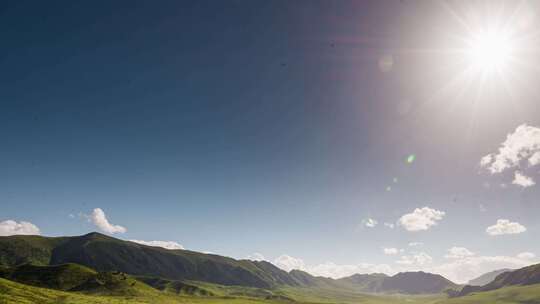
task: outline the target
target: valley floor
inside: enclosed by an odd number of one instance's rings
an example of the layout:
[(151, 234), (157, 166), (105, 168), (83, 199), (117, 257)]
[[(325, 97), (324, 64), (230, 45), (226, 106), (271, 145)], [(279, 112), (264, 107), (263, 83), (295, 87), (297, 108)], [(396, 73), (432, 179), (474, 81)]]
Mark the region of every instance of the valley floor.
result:
[[(399, 304), (523, 304), (540, 303), (540, 285), (532, 285), (530, 286), (510, 287), (488, 292), (480, 293), (458, 298), (448, 299), (444, 296), (409, 296), (405, 295), (383, 296), (360, 294), (331, 290), (296, 288), (289, 288), (278, 291), (294, 300), (292, 303), (303, 303), (376, 304), (394, 303)], [(121, 304), (125, 303), (146, 304), (179, 304), (183, 303), (204, 304), (219, 304), (223, 303), (240, 304), (285, 303), (292, 302), (284, 300), (271, 300), (260, 298), (226, 296), (216, 297), (181, 296), (163, 292), (155, 294), (132, 296), (134, 297), (89, 295), (73, 292), (67, 292), (30, 286), (3, 279), (0, 279), (0, 304), (23, 303), (38, 303), (51, 304), (55, 303), (74, 304)]]

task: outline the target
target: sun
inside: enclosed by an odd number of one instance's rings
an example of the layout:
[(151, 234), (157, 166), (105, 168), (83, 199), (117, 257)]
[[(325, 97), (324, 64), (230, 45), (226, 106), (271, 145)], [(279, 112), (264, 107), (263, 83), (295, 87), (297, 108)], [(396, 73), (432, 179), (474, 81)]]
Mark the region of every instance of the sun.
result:
[(512, 41), (504, 31), (490, 30), (483, 30), (472, 34), (468, 42), (468, 47), (467, 51), (470, 63), (471, 66), (480, 71), (485, 72), (489, 72), (500, 71), (507, 67), (512, 56)]

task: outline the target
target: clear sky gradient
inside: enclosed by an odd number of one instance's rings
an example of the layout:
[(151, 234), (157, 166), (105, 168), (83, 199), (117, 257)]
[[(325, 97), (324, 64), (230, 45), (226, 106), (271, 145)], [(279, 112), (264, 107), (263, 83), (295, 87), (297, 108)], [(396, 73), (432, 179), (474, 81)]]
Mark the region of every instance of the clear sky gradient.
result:
[[(299, 267), (316, 274), (339, 276), (354, 272), (424, 270), (437, 271), (462, 282), (481, 272), (504, 266), (516, 267), (537, 260), (527, 253), (540, 254), (539, 234), (540, 192), (537, 185), (525, 186), (513, 185), (514, 171), (492, 174), (480, 166), (481, 157), (496, 152), (505, 139), (521, 125), (540, 127), (538, 71), (540, 57), (531, 47), (518, 54), (520, 64), (512, 64), (501, 74), (472, 75), (464, 80), (458, 77), (468, 66), (461, 52), (467, 32), (462, 20), (484, 24), (494, 11), (486, 5), (469, 6), (467, 2), (359, 1), (4, 1), (0, 6), (0, 143), (0, 220), (29, 221), (47, 236), (76, 235), (98, 230), (90, 218), (94, 208), (101, 208), (110, 222), (128, 229), (113, 236), (124, 239), (176, 241), (188, 249), (244, 258), (258, 252), (271, 262), (284, 254), (299, 260)], [(445, 214), (422, 231), (408, 231), (399, 221), (402, 216), (424, 206)], [(520, 29), (521, 43), (539, 42), (532, 34), (540, 25), (538, 2), (527, 7), (534, 17)], [(503, 218), (527, 227), (525, 232), (491, 236), (485, 229)], [(496, 16), (511, 16), (518, 6), (500, 5)], [(470, 251), (455, 259), (448, 256), (451, 247), (463, 247)], [(453, 273), (469, 260), (475, 270), (463, 275)], [(536, 181), (539, 169), (530, 167), (526, 175)], [(415, 154), (415, 161), (407, 162), (407, 156)], [(423, 242), (422, 246), (408, 246), (412, 242)]]

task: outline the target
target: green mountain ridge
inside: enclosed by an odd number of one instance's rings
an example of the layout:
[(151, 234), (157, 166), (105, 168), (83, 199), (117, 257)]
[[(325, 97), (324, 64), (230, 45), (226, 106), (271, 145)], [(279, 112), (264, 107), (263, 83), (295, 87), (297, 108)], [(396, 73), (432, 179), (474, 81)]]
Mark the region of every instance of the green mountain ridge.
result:
[(463, 296), (473, 293), (480, 292), (491, 291), (507, 287), (518, 286), (525, 286), (529, 285), (540, 284), (540, 264), (536, 264), (515, 270), (514, 271), (504, 272), (496, 276), (494, 280), (487, 284), (482, 286), (474, 286), (468, 285), (464, 287), (458, 295)]
[[(11, 267), (27, 263), (44, 266), (73, 263), (85, 266), (101, 273), (114, 271), (141, 277), (151, 277), (174, 281), (197, 281), (230, 286), (234, 285), (267, 289), (273, 289), (281, 286), (300, 287), (334, 288), (362, 292), (379, 293), (433, 294), (459, 286), (438, 275), (421, 272), (400, 273), (391, 277), (380, 274), (356, 275), (338, 280), (315, 276), (299, 270), (287, 272), (266, 261), (236, 260), (228, 257), (185, 250), (170, 250), (159, 247), (148, 246), (118, 239), (94, 232), (82, 236), (66, 237), (16, 236), (0, 237), (0, 265)], [(190, 286), (178, 286), (180, 291)]]

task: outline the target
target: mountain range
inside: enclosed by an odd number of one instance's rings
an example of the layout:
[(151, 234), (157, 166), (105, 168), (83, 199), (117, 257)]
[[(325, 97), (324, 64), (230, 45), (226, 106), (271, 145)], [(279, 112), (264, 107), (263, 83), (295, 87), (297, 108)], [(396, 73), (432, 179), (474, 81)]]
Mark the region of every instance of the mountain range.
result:
[(422, 272), (407, 272), (389, 276), (382, 274), (358, 274), (337, 280), (329, 278), (315, 276), (300, 270), (285, 271), (266, 261), (236, 260), (228, 257), (179, 249), (172, 250), (121, 240), (95, 232), (80, 236), (68, 237), (16, 236), (0, 237), (0, 265), (11, 268), (27, 264), (35, 266), (43, 266), (75, 264), (97, 272), (121, 272), (136, 277), (144, 277), (149, 282), (156, 282), (155, 277), (164, 282), (187, 281), (197, 281), (230, 286), (240, 286), (270, 289), (280, 286), (299, 287), (317, 287), (336, 288), (373, 293), (434, 294), (449, 289), (458, 289), (458, 285), (439, 275)]
[(514, 271), (511, 269), (504, 268), (486, 273), (474, 279), (470, 280), (467, 284), (467, 285), (478, 286), (482, 286), (487, 284), (491, 282), (500, 274), (507, 272)]
[(537, 264), (526, 267), (512, 271), (502, 273), (496, 276), (494, 280), (485, 285), (481, 286), (472, 286), (470, 285), (464, 286), (458, 296), (464, 296), (472, 293), (490, 291), (499, 289), (510, 286), (525, 286), (529, 285), (540, 284), (540, 264)]

